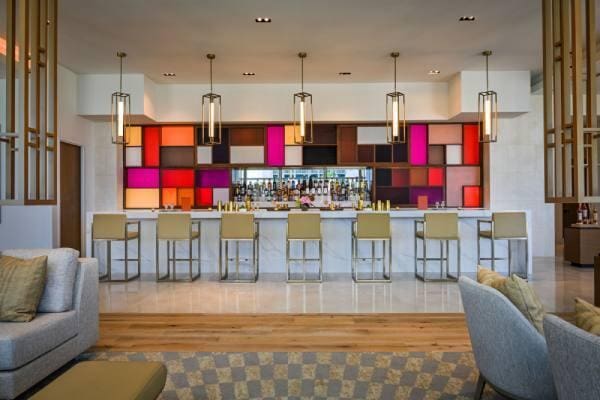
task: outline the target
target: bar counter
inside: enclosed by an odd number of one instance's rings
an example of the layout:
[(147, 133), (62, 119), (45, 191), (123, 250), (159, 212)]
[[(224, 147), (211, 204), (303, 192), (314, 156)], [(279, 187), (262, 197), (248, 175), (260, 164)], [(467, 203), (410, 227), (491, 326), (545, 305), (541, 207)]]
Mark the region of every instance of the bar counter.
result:
[[(259, 224), (260, 234), (259, 252), (260, 256), (259, 267), (261, 273), (285, 273), (285, 258), (286, 226), (288, 213), (320, 213), (322, 219), (323, 261), (324, 273), (351, 273), (351, 231), (352, 223), (358, 212), (373, 212), (348, 209), (337, 211), (320, 211), (316, 209), (305, 211), (294, 209), (287, 211), (274, 211), (259, 209), (252, 212)], [(414, 273), (414, 220), (423, 218), (425, 211), (416, 209), (390, 210), (392, 241), (392, 273)], [(477, 219), (490, 219), (492, 211), (488, 209), (432, 209), (425, 212), (455, 212), (459, 214), (461, 245), (461, 271), (471, 273), (476, 271), (477, 257)], [(191, 210), (191, 217), (201, 221), (201, 256), (203, 273), (216, 273), (218, 269), (219, 241), (219, 227), (221, 212), (204, 210)], [(128, 210), (119, 212), (124, 212), (130, 220), (141, 220), (141, 231), (142, 274), (155, 273), (155, 225), (158, 214), (162, 212), (180, 212), (178, 211)], [(88, 213), (86, 220), (86, 253), (91, 254), (91, 226), (94, 213)], [(506, 254), (506, 242), (497, 242), (496, 247), (498, 257)], [(113, 257), (120, 257), (123, 253), (122, 244), (113, 243)], [(489, 255), (489, 241), (482, 241), (482, 256)], [(360, 254), (368, 254), (372, 246), (365, 244), (358, 249)], [(95, 248), (98, 258), (104, 257), (105, 251), (103, 246)], [(437, 256), (438, 246), (432, 246), (427, 255), (433, 257)], [(318, 247), (310, 242), (307, 246), (307, 253), (316, 252)], [(183, 256), (187, 254), (187, 246), (181, 245), (176, 251)], [(529, 240), (529, 248), (528, 273), (531, 274), (531, 240)], [(531, 239), (530, 214), (527, 210), (528, 234)], [(122, 263), (114, 262), (112, 267), (117, 271), (121, 271)], [(433, 261), (428, 264), (432, 272), (439, 264)], [(505, 263), (499, 262), (497, 267), (501, 272), (506, 269)], [(135, 254), (135, 243), (130, 243), (130, 255)], [(250, 250), (241, 245), (240, 254)], [(451, 246), (451, 254), (454, 254), (455, 246)], [(161, 259), (161, 265), (164, 269), (165, 261)], [(299, 249), (292, 249), (293, 253)]]

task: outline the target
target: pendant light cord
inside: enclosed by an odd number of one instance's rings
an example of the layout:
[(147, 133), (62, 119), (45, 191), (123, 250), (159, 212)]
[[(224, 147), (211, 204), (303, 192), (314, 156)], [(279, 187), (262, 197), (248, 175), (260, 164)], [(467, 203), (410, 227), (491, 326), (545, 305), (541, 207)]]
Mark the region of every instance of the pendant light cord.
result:
[(489, 55), (486, 54), (486, 91), (489, 91), (489, 74), (488, 63)]
[(213, 68), (212, 70), (213, 61), (214, 60), (210, 59), (210, 91), (212, 95), (213, 89)]
[(394, 57), (394, 92), (398, 91), (397, 90), (396, 82), (397, 80), (397, 57)]
[(303, 87), (303, 59), (305, 58), (301, 57), (301, 92), (304, 92)]
[(122, 93), (122, 83), (123, 65), (123, 57), (121, 56), (119, 56), (120, 60), (120, 80), (119, 89), (119, 93)]

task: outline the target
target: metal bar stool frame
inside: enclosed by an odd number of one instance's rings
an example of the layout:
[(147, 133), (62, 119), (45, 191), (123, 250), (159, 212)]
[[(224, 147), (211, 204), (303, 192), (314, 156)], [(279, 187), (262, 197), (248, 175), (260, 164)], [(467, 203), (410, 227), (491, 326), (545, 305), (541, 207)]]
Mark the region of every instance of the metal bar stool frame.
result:
[[(391, 236), (378, 238), (361, 238), (357, 237), (358, 220), (354, 220), (352, 223), (352, 248), (351, 246), (352, 258), (351, 266), (352, 270), (352, 277), (355, 283), (391, 283), (392, 265), (392, 255)], [(358, 274), (357, 261), (359, 260), (364, 261), (371, 260), (372, 277), (369, 279), (359, 278)], [(371, 257), (358, 257), (358, 244), (362, 241), (371, 241)], [(375, 262), (381, 261), (383, 270), (382, 273), (383, 278), (381, 279), (375, 278)], [(382, 257), (375, 257), (375, 242), (380, 241), (382, 242)], [(386, 265), (385, 258), (386, 250), (386, 243), (388, 256), (387, 261), (388, 273), (386, 276)]]
[[(323, 259), (322, 236), (322, 230), (320, 226), (320, 239), (313, 239), (291, 238), (289, 236), (289, 219), (286, 228), (286, 267), (287, 283), (321, 283), (323, 279)], [(318, 279), (306, 279), (306, 262), (314, 262), (319, 261)], [(306, 258), (306, 242), (310, 242), (314, 241), (318, 242), (319, 250), (319, 258)], [(303, 279), (292, 279), (290, 265), (293, 262), (301, 262), (303, 267)], [(302, 258), (290, 258), (290, 248), (291, 242), (302, 242)]]
[[(427, 239), (425, 234), (426, 230), (426, 222), (422, 219), (416, 219), (414, 223), (415, 240), (414, 245), (414, 258), (415, 256), (414, 269), (415, 277), (424, 282), (436, 282), (457, 281), (461, 273), (461, 262), (460, 239)], [(457, 245), (457, 271), (456, 275), (450, 274), (449, 249), (449, 244), (451, 241), (455, 241)], [(440, 261), (440, 278), (427, 278), (427, 261)], [(438, 240), (440, 243), (440, 257), (427, 257), (427, 240)], [(423, 257), (418, 257), (418, 240), (422, 239), (422, 251)], [(419, 275), (418, 268), (419, 261), (423, 262), (423, 273)], [(417, 235), (419, 231), (419, 225), (421, 228), (421, 232), (423, 232), (423, 236), (422, 238)], [(445, 278), (444, 276), (444, 260), (446, 263)], [(444, 243), (445, 242), (446, 253), (444, 257)]]
[[(93, 235), (93, 221), (91, 227), (92, 231), (91, 252), (91, 257), (94, 258), (95, 254), (95, 242), (106, 242), (106, 256), (107, 258), (106, 273), (98, 277), (101, 282), (128, 282), (140, 277), (141, 271), (141, 253), (140, 249), (141, 245), (141, 224), (139, 220), (127, 220), (125, 227), (125, 234), (124, 239), (103, 239), (101, 238), (95, 239)], [(112, 261), (124, 261), (124, 279), (112, 279)], [(112, 241), (124, 241), (124, 258), (112, 258)], [(128, 255), (128, 244), (130, 240), (137, 240), (137, 258), (130, 259)], [(137, 272), (134, 276), (129, 276), (128, 262), (137, 262)], [(137, 225), (137, 237), (133, 239), (128, 238), (129, 231), (128, 226)]]
[[(525, 241), (525, 248), (526, 270), (528, 270), (529, 260), (528, 237), (495, 237), (494, 221), (490, 219), (477, 219), (477, 261), (480, 265), (482, 260), (487, 261), (491, 261), (491, 269), (495, 272), (495, 260), (507, 260), (508, 264), (508, 276), (510, 276), (512, 271), (511, 269), (512, 253), (510, 244), (511, 240)], [(508, 253), (507, 257), (495, 257), (495, 242), (499, 240), (506, 240), (507, 242)], [(490, 257), (481, 257), (481, 239), (486, 239), (490, 240)], [(481, 229), (484, 224), (489, 228), (490, 237), (481, 234), (487, 230), (487, 229), (483, 230)], [(525, 232), (527, 232), (527, 222), (525, 218)], [(528, 276), (520, 276), (526, 279)]]
[[(189, 239), (159, 239), (158, 232), (156, 233), (155, 254), (156, 276), (156, 282), (192, 282), (201, 277), (201, 221), (192, 219), (190, 224), (189, 235)], [(167, 253), (167, 273), (161, 276), (159, 263), (160, 251), (160, 241), (166, 241)], [(190, 258), (176, 258), (176, 243), (179, 241), (187, 241), (189, 244), (188, 252)], [(189, 270), (187, 278), (177, 279), (176, 266), (177, 262), (189, 261)], [(193, 258), (193, 241), (197, 240), (197, 258)], [(196, 225), (198, 234), (197, 238), (193, 238), (193, 226)], [(193, 262), (197, 262), (197, 270), (196, 274), (193, 273)], [(171, 273), (171, 262), (172, 264), (172, 276)]]
[[(232, 283), (254, 283), (258, 280), (259, 274), (259, 241), (260, 227), (258, 221), (253, 221), (254, 230), (253, 239), (224, 239), (222, 236), (222, 222), (220, 226), (219, 245), (219, 280), (223, 282)], [(239, 265), (240, 261), (250, 262), (252, 259), (253, 271), (253, 276), (249, 279), (239, 279)], [(240, 259), (239, 254), (239, 242), (252, 242), (252, 258), (244, 258)], [(235, 260), (236, 275), (236, 279), (229, 279), (229, 260)], [(235, 258), (229, 258), (229, 242), (236, 242)], [(224, 244), (225, 250), (225, 272), (223, 275), (223, 257), (222, 253)]]

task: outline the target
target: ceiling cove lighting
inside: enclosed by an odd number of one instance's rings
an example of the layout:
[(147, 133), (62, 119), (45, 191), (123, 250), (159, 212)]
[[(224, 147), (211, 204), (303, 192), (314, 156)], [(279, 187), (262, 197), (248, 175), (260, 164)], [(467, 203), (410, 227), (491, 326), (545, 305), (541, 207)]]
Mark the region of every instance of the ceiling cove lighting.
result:
[(269, 17), (257, 17), (256, 19), (255, 17), (255, 22), (260, 23), (269, 23), (271, 22), (271, 18)]
[(212, 65), (215, 58), (215, 54), (207, 54), (206, 57), (208, 58), (210, 65), (210, 92), (202, 96), (202, 143), (205, 145), (213, 145), (221, 143), (221, 96), (217, 94), (213, 93), (213, 72)]
[(465, 15), (467, 16), (463, 16), (459, 17), (459, 21), (462, 22), (472, 22), (476, 20), (476, 17), (472, 15)]
[(486, 64), (486, 90), (478, 94), (478, 110), (479, 132), (479, 141), (485, 143), (497, 142), (498, 126), (497, 101), (497, 94), (494, 90), (489, 90), (489, 75), (488, 60), (493, 51), (487, 50), (482, 52), (482, 55), (485, 56)]
[(405, 95), (396, 89), (397, 83), (397, 59), (399, 56), (399, 52), (394, 52), (389, 55), (394, 59), (394, 91), (386, 95), (386, 130), (388, 143), (406, 143), (406, 125), (405, 102)]
[(310, 93), (304, 92), (303, 81), (303, 62), (307, 55), (304, 51), (297, 54), (299, 55), (301, 66), (301, 91), (293, 95), (293, 114), (294, 136), (294, 141), (298, 144), (309, 143), (313, 143), (313, 117), (312, 96)]
[(114, 92), (111, 97), (111, 129), (112, 143), (119, 145), (127, 144), (125, 136), (125, 131), (129, 125), (130, 109), (130, 95), (123, 92), (122, 88), (123, 74), (123, 58), (127, 57), (126, 53), (118, 51), (117, 55), (120, 61), (119, 88), (118, 92)]

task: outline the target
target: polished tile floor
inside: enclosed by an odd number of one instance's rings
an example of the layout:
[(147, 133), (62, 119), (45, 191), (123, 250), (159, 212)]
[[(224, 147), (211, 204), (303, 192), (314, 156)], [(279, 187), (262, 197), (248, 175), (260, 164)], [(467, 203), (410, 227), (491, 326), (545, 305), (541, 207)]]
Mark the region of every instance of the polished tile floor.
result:
[[(411, 274), (395, 275), (392, 283), (368, 283), (354, 284), (349, 275), (338, 274), (327, 276), (322, 284), (286, 284), (284, 275), (274, 274), (263, 274), (257, 283), (222, 283), (217, 281), (215, 276), (203, 276), (201, 280), (193, 282), (157, 283), (153, 281), (154, 275), (143, 276), (141, 281), (125, 283), (100, 283), (100, 311), (106, 313), (329, 313), (463, 312), (457, 283), (419, 282)], [(593, 301), (593, 269), (572, 267), (558, 258), (535, 258), (531, 283), (547, 310), (551, 312), (569, 312), (573, 310), (573, 297), (578, 296)]]

